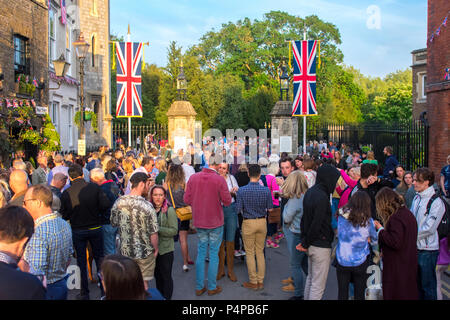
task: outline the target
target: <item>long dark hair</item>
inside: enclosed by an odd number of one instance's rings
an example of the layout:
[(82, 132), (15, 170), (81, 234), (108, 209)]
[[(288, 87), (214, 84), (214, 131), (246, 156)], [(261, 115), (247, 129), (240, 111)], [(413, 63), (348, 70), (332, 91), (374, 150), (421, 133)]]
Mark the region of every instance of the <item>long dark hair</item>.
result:
[(375, 198), (376, 202), (377, 215), (382, 220), (384, 227), (386, 225), (392, 215), (398, 211), (401, 207), (405, 207), (405, 203), (402, 196), (388, 187), (383, 187), (377, 194)]
[(369, 196), (366, 192), (362, 191), (357, 191), (354, 195), (353, 194), (344, 208), (344, 211), (349, 211), (350, 213), (348, 217), (348, 221), (352, 223), (353, 226), (359, 226), (363, 227), (367, 226), (367, 224), (371, 216), (371, 200)]
[(145, 300), (148, 294), (145, 290), (144, 282), (141, 271), (137, 263), (133, 259), (117, 254), (105, 256), (101, 266), (101, 273), (105, 288), (106, 300)]

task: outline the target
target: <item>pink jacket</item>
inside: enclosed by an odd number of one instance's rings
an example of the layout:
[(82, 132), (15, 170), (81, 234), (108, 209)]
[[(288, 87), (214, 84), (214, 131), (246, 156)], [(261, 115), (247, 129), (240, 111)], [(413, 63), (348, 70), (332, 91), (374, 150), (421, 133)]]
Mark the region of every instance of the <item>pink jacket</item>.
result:
[(274, 206), (278, 206), (280, 205), (279, 200), (274, 198), (273, 191), (280, 191), (279, 185), (278, 185), (276, 181), (276, 177), (275, 177), (271, 175), (265, 175), (268, 187), (271, 192), (272, 199), (273, 203)]
[(211, 169), (205, 168), (202, 171), (191, 176), (187, 184), (184, 196), (184, 202), (192, 207), (193, 224), (196, 228), (211, 229), (217, 228), (224, 225), (224, 218), (222, 204), (225, 206), (229, 206), (232, 200), (226, 181), (215, 171)]
[(338, 209), (342, 207), (348, 202), (350, 194), (353, 188), (357, 185), (358, 181), (356, 180), (351, 179), (345, 171), (346, 170), (341, 169), (340, 171), (343, 178), (345, 182), (349, 187), (344, 190), (341, 189), (339, 185), (336, 189), (336, 190), (341, 197), (340, 198), (338, 206)]

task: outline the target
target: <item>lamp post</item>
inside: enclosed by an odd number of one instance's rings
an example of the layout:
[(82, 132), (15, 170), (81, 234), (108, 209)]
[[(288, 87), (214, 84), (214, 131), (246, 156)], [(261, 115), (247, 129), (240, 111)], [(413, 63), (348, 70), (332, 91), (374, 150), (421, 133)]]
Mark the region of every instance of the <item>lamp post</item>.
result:
[(187, 94), (186, 96), (187, 86), (187, 81), (184, 72), (183, 63), (181, 60), (180, 73), (177, 78), (177, 83), (178, 99), (183, 101), (187, 100)]
[(80, 130), (79, 135), (80, 139), (85, 139), (84, 132), (84, 64), (89, 48), (89, 43), (85, 40), (82, 32), (81, 32), (77, 41), (73, 42), (73, 46), (75, 47), (76, 51), (76, 55), (80, 62)]
[[(289, 77), (287, 73), (287, 68), (285, 62), (284, 60), (281, 69), (282, 69), (282, 73), (280, 77), (280, 100), (282, 101), (288, 101), (289, 95), (288, 97), (289, 85)], [(285, 92), (286, 99), (284, 100), (283, 99), (283, 92)]]

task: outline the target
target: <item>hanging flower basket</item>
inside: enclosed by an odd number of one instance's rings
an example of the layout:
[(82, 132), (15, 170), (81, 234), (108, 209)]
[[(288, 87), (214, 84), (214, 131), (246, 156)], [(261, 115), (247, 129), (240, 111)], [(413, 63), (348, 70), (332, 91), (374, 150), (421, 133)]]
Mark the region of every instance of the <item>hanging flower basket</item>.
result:
[(84, 120), (87, 121), (91, 121), (92, 119), (92, 113), (88, 112), (85, 112), (84, 115)]

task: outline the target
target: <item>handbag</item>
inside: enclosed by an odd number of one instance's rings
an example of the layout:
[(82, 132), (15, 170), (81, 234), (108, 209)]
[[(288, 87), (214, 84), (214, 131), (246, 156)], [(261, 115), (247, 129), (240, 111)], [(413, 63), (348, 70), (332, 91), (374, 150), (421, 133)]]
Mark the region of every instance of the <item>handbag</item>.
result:
[[(269, 210), (268, 218), (268, 222), (269, 224), (276, 223), (278, 223), (277, 224), (281, 222), (281, 208), (279, 207), (275, 208), (273, 208), (270, 212)], [(268, 187), (271, 192), (272, 195), (272, 188)], [(272, 185), (274, 180), (271, 181), (271, 187)]]
[(272, 211), (269, 211), (268, 219), (268, 223), (270, 224), (274, 223), (278, 223), (277, 224), (281, 222), (281, 208), (279, 207), (275, 208), (273, 208)]
[(182, 207), (180, 208), (176, 208), (172, 193), (171, 191), (170, 184), (168, 184), (170, 196), (171, 196), (172, 203), (178, 218), (182, 221), (191, 220), (192, 218), (192, 210), (191, 206)]

